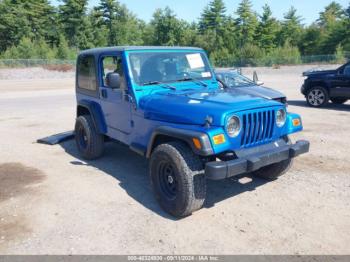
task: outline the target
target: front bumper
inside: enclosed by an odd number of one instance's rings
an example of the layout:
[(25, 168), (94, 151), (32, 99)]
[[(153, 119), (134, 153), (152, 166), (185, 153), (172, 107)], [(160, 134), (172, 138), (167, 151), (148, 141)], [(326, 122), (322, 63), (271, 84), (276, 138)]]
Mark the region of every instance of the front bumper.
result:
[(216, 161), (207, 163), (205, 169), (206, 178), (213, 180), (219, 180), (231, 177), (237, 175), (250, 172), (255, 171), (263, 167), (289, 159), (294, 158), (309, 151), (309, 147), (310, 145), (308, 141), (301, 140), (296, 142), (295, 144), (289, 144), (279, 141), (266, 145), (255, 148), (246, 149), (236, 152), (237, 158), (229, 161)]

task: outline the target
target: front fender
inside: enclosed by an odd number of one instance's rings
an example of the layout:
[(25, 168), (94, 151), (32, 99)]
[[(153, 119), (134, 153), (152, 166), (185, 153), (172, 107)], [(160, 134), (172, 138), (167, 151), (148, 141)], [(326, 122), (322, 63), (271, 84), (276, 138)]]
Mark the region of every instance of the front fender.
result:
[(300, 115), (293, 113), (288, 113), (287, 116), (285, 127), (285, 132), (287, 135), (302, 131), (303, 129), (302, 119), (301, 119)]
[[(201, 132), (190, 130), (182, 129), (166, 126), (161, 126), (156, 128), (153, 132), (147, 148), (146, 157), (149, 158), (155, 145), (156, 145), (157, 137), (162, 136), (173, 138), (183, 141), (189, 145), (192, 149), (194, 153), (198, 155), (205, 156), (213, 155), (214, 153), (210, 140), (207, 134)], [(199, 149), (194, 145), (193, 138), (197, 138), (201, 144), (201, 148)]]

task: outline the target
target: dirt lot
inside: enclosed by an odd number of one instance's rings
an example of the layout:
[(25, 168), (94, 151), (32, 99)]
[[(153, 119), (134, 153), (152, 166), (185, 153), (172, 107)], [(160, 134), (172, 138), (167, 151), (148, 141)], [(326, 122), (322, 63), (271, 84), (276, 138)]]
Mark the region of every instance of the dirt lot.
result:
[[(261, 79), (267, 85), (287, 93), (289, 100), (289, 110), (303, 115), (305, 132), (292, 136), (294, 140), (304, 138), (311, 141), (311, 152), (297, 159), (293, 168), (287, 175), (276, 181), (270, 182), (248, 176), (241, 176), (226, 181), (208, 182), (208, 199), (203, 209), (188, 218), (176, 221), (161, 210), (153, 197), (149, 182), (147, 161), (119, 145), (112, 143), (107, 146), (105, 158), (97, 161), (86, 162), (80, 159), (72, 141), (56, 146), (47, 146), (34, 143), (39, 138), (72, 129), (74, 122), (74, 80), (71, 75), (54, 75), (50, 78), (35, 77), (35, 72), (26, 77), (25, 72), (18, 78), (0, 80), (0, 133), (2, 138), (0, 142), (0, 254), (204, 254), (350, 254), (350, 244), (350, 103), (340, 106), (330, 106), (323, 109), (308, 108), (299, 92), (302, 81), (301, 72), (310, 67), (284, 67), (280, 69), (257, 69)], [(249, 75), (253, 73), (250, 69), (244, 71)], [(11, 72), (15, 77), (19, 72)]]

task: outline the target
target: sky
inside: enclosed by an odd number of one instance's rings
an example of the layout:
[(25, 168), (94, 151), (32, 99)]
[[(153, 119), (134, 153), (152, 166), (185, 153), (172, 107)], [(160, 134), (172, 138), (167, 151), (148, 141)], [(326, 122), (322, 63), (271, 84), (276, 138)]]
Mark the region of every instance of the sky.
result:
[[(128, 8), (140, 18), (148, 22), (150, 20), (155, 9), (159, 8), (163, 8), (167, 6), (174, 10), (178, 17), (179, 18), (192, 22), (198, 19), (203, 9), (211, 0), (118, 0), (122, 3), (126, 4)], [(320, 12), (332, 1), (330, 0), (256, 0), (252, 0), (253, 5), (253, 9), (259, 13), (261, 13), (262, 7), (265, 3), (269, 4), (275, 17), (279, 19), (283, 19), (283, 14), (287, 12), (290, 6), (294, 6), (298, 11), (298, 13), (303, 19), (302, 23), (308, 25), (315, 21), (318, 17)], [(227, 8), (228, 14), (232, 15), (237, 8), (240, 0), (224, 0)], [(349, 6), (350, 0), (338, 0), (336, 1), (344, 7)], [(99, 0), (89, 0), (89, 8), (98, 5)], [(57, 0), (50, 1), (56, 5), (61, 1)]]

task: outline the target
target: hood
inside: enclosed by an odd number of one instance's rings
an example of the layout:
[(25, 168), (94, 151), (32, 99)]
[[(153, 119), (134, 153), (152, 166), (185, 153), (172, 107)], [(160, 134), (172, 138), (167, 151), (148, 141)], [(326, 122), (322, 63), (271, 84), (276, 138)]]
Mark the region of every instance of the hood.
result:
[(336, 70), (311, 70), (303, 72), (303, 76), (321, 76), (332, 75), (336, 74)]
[(280, 92), (270, 88), (265, 87), (261, 86), (253, 85), (251, 86), (237, 87), (228, 89), (228, 92), (231, 92), (235, 94), (236, 95), (243, 95), (247, 94), (268, 99), (274, 99), (287, 97), (284, 94)]
[(213, 120), (212, 126), (223, 126), (227, 116), (236, 112), (265, 107), (277, 106), (281, 106), (281, 104), (272, 100), (267, 100), (263, 98), (248, 94), (240, 94), (237, 92), (213, 91), (203, 90), (199, 91), (187, 92), (176, 91), (160, 92), (144, 96), (140, 100), (139, 106), (141, 110), (143, 110), (145, 118), (157, 121), (162, 121), (182, 124), (201, 125), (205, 125), (205, 120), (209, 115)]

